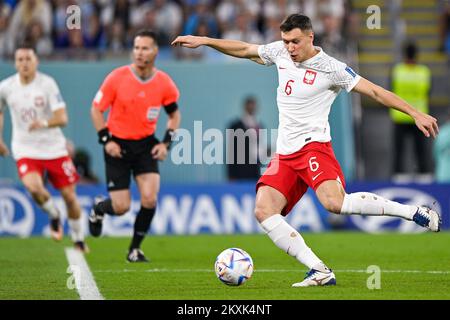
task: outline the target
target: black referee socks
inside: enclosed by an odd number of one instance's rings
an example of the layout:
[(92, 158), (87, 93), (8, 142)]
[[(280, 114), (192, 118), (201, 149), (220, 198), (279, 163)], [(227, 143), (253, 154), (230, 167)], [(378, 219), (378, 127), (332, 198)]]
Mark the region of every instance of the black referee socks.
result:
[(137, 248), (139, 248), (145, 236), (149, 230), (152, 220), (156, 210), (156, 207), (150, 209), (142, 207), (141, 208), (136, 217), (134, 228), (134, 232), (132, 241), (130, 246), (130, 250)]

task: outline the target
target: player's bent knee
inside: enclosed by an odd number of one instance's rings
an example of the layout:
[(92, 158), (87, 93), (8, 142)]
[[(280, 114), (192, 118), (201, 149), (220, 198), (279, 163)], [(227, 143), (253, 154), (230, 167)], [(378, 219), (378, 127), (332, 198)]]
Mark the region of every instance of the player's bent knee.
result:
[(154, 195), (153, 195), (146, 197), (142, 197), (141, 199), (141, 203), (144, 208), (155, 208), (157, 204), (157, 197)]
[(271, 216), (276, 213), (271, 207), (257, 202), (255, 205), (255, 209), (254, 212), (256, 219), (260, 222), (264, 221), (265, 220)]

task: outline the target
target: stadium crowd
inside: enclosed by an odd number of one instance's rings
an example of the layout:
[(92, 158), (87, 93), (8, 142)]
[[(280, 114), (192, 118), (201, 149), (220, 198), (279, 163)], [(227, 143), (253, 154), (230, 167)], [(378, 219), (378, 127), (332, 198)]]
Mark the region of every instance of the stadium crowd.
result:
[[(16, 46), (25, 40), (31, 42), (35, 47), (39, 56), (46, 59), (94, 59), (127, 56), (127, 50), (131, 47), (133, 34), (141, 28), (149, 28), (158, 33), (160, 48), (160, 58), (193, 59), (218, 58), (223, 60), (223, 56), (215, 54), (207, 50), (185, 50), (178, 48), (170, 49), (170, 41), (180, 34), (188, 34), (235, 39), (253, 43), (268, 43), (280, 39), (279, 24), (286, 15), (300, 11), (311, 18), (315, 27), (316, 42), (331, 54), (341, 56), (346, 53), (347, 39), (351, 39), (356, 28), (352, 27), (351, 0), (154, 0), (150, 1), (132, 0), (0, 0), (0, 58), (6, 59), (11, 58)], [(77, 21), (76, 12), (81, 12), (80, 28), (68, 28), (68, 23), (72, 26)], [(73, 5), (77, 6), (75, 11), (68, 9)]]

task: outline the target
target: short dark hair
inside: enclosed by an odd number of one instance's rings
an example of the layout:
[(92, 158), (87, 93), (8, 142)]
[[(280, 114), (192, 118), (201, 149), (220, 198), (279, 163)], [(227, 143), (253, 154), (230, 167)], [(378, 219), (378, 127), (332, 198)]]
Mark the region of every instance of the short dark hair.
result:
[(158, 38), (157, 34), (153, 31), (148, 29), (141, 29), (135, 34), (134, 39), (135, 39), (138, 37), (148, 37), (154, 40), (155, 44), (158, 45)]
[(250, 103), (256, 103), (257, 101), (256, 97), (252, 95), (248, 95), (250, 96), (246, 96), (244, 100), (244, 104), (246, 105)]
[(15, 51), (16, 51), (20, 49), (32, 50), (35, 54), (36, 53), (36, 49), (35, 48), (30, 41), (24, 41), (17, 45), (16, 49), (15, 47)]
[(312, 31), (312, 24), (310, 18), (304, 15), (298, 14), (291, 14), (284, 20), (280, 26), (280, 30), (283, 32), (288, 32), (296, 28), (298, 28), (303, 31)]
[(408, 41), (405, 45), (404, 44), (403, 53), (406, 58), (410, 60), (415, 60), (418, 52), (418, 49), (416, 45), (413, 41)]

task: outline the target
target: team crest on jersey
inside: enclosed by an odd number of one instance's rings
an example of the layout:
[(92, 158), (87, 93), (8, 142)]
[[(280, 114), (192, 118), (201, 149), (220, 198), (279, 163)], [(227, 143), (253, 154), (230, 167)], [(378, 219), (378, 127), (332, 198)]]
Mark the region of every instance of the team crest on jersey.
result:
[(311, 70), (307, 70), (305, 73), (303, 80), (304, 83), (310, 85), (312, 85), (314, 82), (317, 74), (316, 72)]
[(44, 107), (45, 103), (44, 97), (42, 96), (37, 96), (36, 98), (35, 96), (34, 103), (35, 107), (41, 108)]
[(158, 118), (160, 110), (160, 106), (150, 106), (147, 111), (147, 119), (151, 121), (156, 120)]

